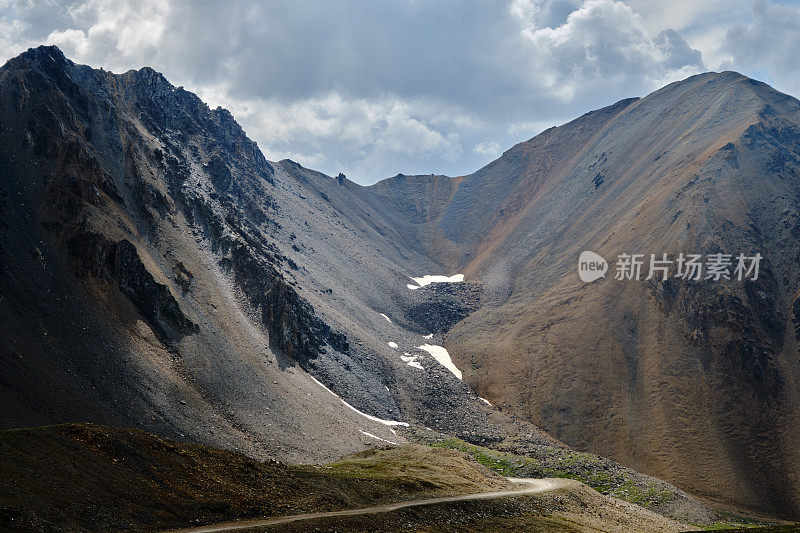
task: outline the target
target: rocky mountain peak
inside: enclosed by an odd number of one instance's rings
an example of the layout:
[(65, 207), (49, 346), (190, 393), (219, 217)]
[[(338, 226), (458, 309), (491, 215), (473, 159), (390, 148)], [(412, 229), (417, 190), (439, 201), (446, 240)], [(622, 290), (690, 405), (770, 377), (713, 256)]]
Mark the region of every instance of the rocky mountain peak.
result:
[(42, 45), (37, 47), (31, 48), (17, 56), (7, 61), (6, 65), (10, 68), (25, 66), (47, 70), (55, 68), (63, 68), (69, 65), (74, 65), (71, 60), (67, 59), (59, 47), (52, 45), (48, 46)]

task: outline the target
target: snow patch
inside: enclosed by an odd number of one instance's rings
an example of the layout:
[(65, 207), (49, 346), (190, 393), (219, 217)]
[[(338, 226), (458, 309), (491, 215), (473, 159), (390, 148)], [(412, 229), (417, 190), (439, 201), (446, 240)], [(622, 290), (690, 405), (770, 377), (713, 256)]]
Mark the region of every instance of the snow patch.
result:
[(404, 426), (408, 428), (409, 424), (405, 422), (386, 420), (364, 413), (353, 407), (315, 378), (309, 374), (309, 377), (317, 384), (342, 402), (347, 407), (362, 416), (370, 420), (389, 426)]
[(365, 431), (359, 429), (360, 433), (368, 437), (381, 441), (394, 445), (399, 445), (398, 443), (385, 439), (382, 438)]
[(493, 405), (487, 400), (485, 398), (479, 397), (479, 401), (480, 400), (486, 404), (486, 405), (491, 406)]
[(396, 342), (391, 341), (387, 343), (391, 348), (398, 349), (399, 346), (398, 345)]
[(391, 319), (385, 314), (384, 313), (380, 313), (380, 315), (384, 318), (390, 323), (392, 323)]
[(424, 339), (432, 339), (433, 337), (433, 333), (430, 334), (426, 335), (423, 336)]
[(401, 356), (401, 360), (402, 360), (409, 366), (420, 369), (420, 370), (424, 370), (424, 367), (417, 360), (418, 356), (415, 356), (406, 352), (405, 355)]
[(449, 283), (464, 282), (464, 274), (456, 274), (452, 276), (436, 275), (425, 275), (421, 277), (411, 277), (418, 285), (407, 284), (408, 289), (415, 290), (433, 283)]
[(448, 352), (444, 347), (428, 344), (424, 344), (418, 347), (418, 348), (427, 352), (439, 363), (449, 370), (460, 380), (462, 379), (462, 373), (453, 363)]

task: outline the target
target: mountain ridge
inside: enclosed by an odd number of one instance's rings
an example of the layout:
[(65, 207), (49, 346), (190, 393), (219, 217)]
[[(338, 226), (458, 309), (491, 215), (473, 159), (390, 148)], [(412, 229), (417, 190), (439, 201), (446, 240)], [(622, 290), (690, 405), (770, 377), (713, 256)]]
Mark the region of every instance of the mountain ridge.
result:
[[(719, 495), (723, 477), (750, 499), (783, 499), (783, 509), (795, 507), (796, 456), (789, 446), (797, 421), (796, 340), (783, 333), (787, 324), (794, 331), (792, 312), (797, 292), (797, 246), (795, 233), (799, 106), (796, 100), (733, 72), (699, 76), (669, 86), (631, 104), (579, 141), (568, 140), (578, 155), (538, 174), (545, 182), (516, 201), (512, 192), (501, 199), (513, 214), (488, 227), (476, 224), (488, 237), (465, 239), (476, 244), (460, 265), (469, 278), (483, 279), (486, 305), (453, 328), (446, 338), (458, 365), (490, 371), (464, 374), (479, 394), (538, 425), (572, 446), (603, 453), (629, 466), (672, 480), (698, 494)], [(611, 278), (586, 287), (573, 274), (581, 250), (593, 250), (610, 259), (622, 253), (762, 252), (767, 258), (760, 281), (744, 286), (669, 283), (613, 284)], [(536, 177), (521, 177), (513, 171), (498, 178), (483, 173), (481, 180), (509, 179), (518, 187), (537, 187)], [(465, 237), (455, 222), (465, 215), (457, 210), (441, 224), (459, 243)], [(552, 150), (529, 141), (517, 147), (533, 149), (533, 157), (550, 157)], [(691, 478), (696, 471), (714, 472), (708, 485)], [(569, 135), (556, 127), (547, 137)], [(469, 199), (479, 206), (482, 194)]]

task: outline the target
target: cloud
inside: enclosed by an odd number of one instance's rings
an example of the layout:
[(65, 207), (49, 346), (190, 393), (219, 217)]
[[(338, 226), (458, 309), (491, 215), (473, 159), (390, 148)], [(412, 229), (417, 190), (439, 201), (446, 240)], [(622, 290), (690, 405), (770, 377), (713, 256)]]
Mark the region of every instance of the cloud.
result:
[(129, 69), (138, 61), (156, 54), (160, 47), (167, 29), (170, 4), (156, 0), (143, 0), (139, 2), (133, 2), (122, 0), (91, 0), (83, 4), (77, 4), (68, 8), (67, 12), (77, 28), (55, 29), (45, 39), (46, 44), (57, 45), (70, 54), (74, 60), (94, 64), (101, 63), (112, 69)]
[(673, 29), (685, 36), (685, 32), (693, 33), (694, 27), (703, 31), (720, 23), (730, 26), (732, 20), (746, 13), (749, 9), (748, 2), (740, 0), (671, 0), (667, 2), (662, 2), (650, 0), (625, 0), (625, 3), (642, 16), (643, 22), (651, 33), (656, 34), (667, 29)]
[[(332, 175), (340, 171), (363, 184), (396, 173), (444, 173), (458, 176), (475, 170), (509, 147), (548, 127), (626, 97), (644, 95), (662, 85), (704, 69), (711, 53), (717, 66), (721, 60), (789, 87), (798, 72), (790, 50), (797, 47), (796, 11), (761, 1), (749, 12), (734, 0), (677, 0), (679, 15), (671, 5), (640, 0), (436, 0), (271, 1), (223, 0), (108, 0), (0, 1), (0, 52), (6, 59), (32, 45), (45, 42), (59, 45), (71, 59), (117, 72), (148, 65), (164, 73), (171, 82), (196, 92), (212, 105), (227, 107), (271, 160), (287, 157)], [(724, 52), (708, 35), (728, 35)], [(786, 44), (768, 44), (779, 36)]]
[(661, 52), (662, 67), (669, 72), (678, 71), (682, 71), (688, 68), (694, 68), (701, 71), (704, 67), (700, 51), (692, 48), (688, 44), (675, 30), (668, 29), (659, 33), (654, 42), (655, 46)]
[[(546, 4), (538, 0), (515, 0), (510, 10), (520, 20), (522, 37), (528, 46), (528, 70), (542, 86), (564, 100), (571, 100), (583, 93), (597, 90), (597, 86), (614, 87), (630, 86), (639, 87), (657, 82), (671, 81), (676, 77), (701, 71), (703, 67), (700, 52), (691, 49), (675, 30), (664, 31), (654, 38), (648, 32), (641, 17), (623, 2), (611, 0), (586, 0), (562, 21), (551, 13), (552, 4)], [(560, 22), (552, 26), (545, 24), (554, 19)]]
[[(451, 161), (462, 154), (460, 131), (468, 131), (476, 122), (457, 109), (444, 103), (407, 100), (396, 97), (368, 98), (347, 98), (335, 92), (323, 96), (304, 99), (287, 104), (280, 98), (239, 100), (221, 86), (213, 90), (201, 91), (200, 96), (214, 105), (220, 104), (229, 109), (247, 128), (250, 136), (257, 138), (268, 159), (290, 158), (331, 173), (342, 171), (349, 175), (366, 176), (372, 180), (401, 172), (426, 172), (435, 160)], [(397, 165), (397, 161), (406, 161), (405, 166)]]
[(28, 47), (24, 35), (27, 26), (22, 22), (18, 20), (8, 20), (0, 17), (0, 59), (4, 60), (17, 55), (23, 51)]
[(516, 138), (521, 138), (528, 139), (540, 133), (546, 129), (561, 124), (565, 123), (570, 119), (567, 117), (562, 117), (562, 118), (540, 121), (528, 121), (514, 122), (509, 125), (507, 130), (508, 134)]
[(746, 74), (774, 83), (779, 89), (792, 92), (796, 95), (800, 92), (800, 80), (797, 75), (800, 70), (800, 57), (797, 52), (800, 47), (800, 9), (780, 5), (764, 0), (755, 0), (752, 6), (752, 23), (745, 25), (736, 25), (728, 30), (724, 40), (722, 49), (730, 58), (725, 67), (739, 70)]
[(165, 52), (161, 47), (167, 43), (166, 35), (169, 24), (172, 3), (153, 0), (104, 0), (72, 1), (0, 0), (0, 53), (5, 60), (29, 47), (41, 44), (58, 45), (72, 60), (119, 71), (141, 67), (152, 59)]
[(478, 154), (485, 155), (494, 156), (498, 156), (503, 152), (498, 142), (483, 142), (478, 144), (473, 147), (473, 151)]

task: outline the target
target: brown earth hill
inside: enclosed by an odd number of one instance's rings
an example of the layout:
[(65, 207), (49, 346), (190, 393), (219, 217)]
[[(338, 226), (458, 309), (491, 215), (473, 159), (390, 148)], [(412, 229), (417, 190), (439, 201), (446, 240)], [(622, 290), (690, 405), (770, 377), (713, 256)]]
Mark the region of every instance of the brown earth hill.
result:
[[(800, 273), (800, 101), (734, 72), (705, 73), (670, 85), (642, 99), (624, 100), (520, 143), (476, 173), (459, 179), (445, 207), (438, 206), (424, 223), (422, 243), (435, 245), (427, 252), (485, 289), (481, 307), (450, 330), (445, 343), (474, 390), (505, 411), (532, 421), (571, 446), (611, 457), (626, 465), (672, 481), (692, 492), (796, 516), (800, 509), (800, 450), (798, 329)], [(680, 253), (762, 253), (759, 280), (749, 282), (658, 280), (643, 281), (615, 281), (613, 262), (620, 253), (669, 254), (674, 258)], [(582, 250), (593, 250), (613, 263), (605, 278), (586, 286), (577, 276), (577, 258)], [(372, 189), (402, 194), (403, 188), (378, 184)]]

